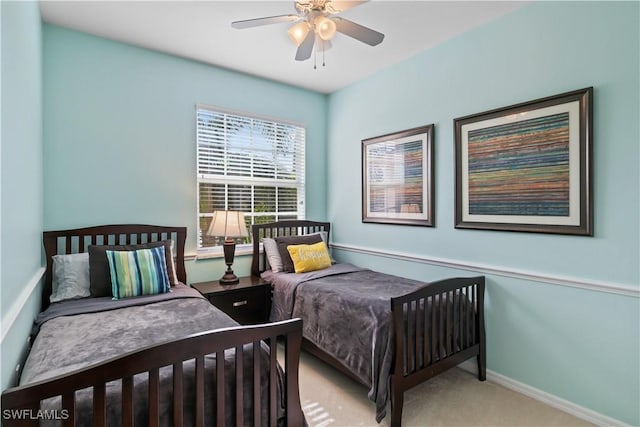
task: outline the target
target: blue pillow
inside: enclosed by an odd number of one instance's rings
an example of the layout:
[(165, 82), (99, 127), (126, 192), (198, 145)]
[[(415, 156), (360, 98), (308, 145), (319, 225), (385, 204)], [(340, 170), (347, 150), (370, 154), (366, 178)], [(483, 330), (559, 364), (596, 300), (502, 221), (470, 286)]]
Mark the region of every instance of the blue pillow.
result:
[(107, 250), (106, 253), (109, 264), (113, 299), (117, 300), (123, 298), (144, 295), (149, 295), (165, 293), (170, 291), (170, 284), (168, 276), (164, 246), (130, 251), (115, 251)]

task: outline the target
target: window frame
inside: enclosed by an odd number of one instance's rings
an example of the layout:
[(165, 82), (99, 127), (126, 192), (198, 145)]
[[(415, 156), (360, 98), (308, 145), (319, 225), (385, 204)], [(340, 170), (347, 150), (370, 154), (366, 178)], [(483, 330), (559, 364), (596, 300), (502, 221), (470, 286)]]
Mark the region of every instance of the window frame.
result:
[[(255, 222), (256, 217), (261, 217), (254, 212), (256, 196), (254, 188), (260, 186), (267, 187), (272, 186), (276, 189), (275, 200), (276, 210), (272, 212), (258, 213), (272, 217), (276, 221), (282, 219), (292, 219), (293, 211), (278, 211), (278, 188), (296, 188), (296, 200), (297, 208), (295, 212), (296, 219), (301, 220), (306, 218), (306, 127), (302, 124), (282, 119), (222, 108), (204, 104), (196, 104), (195, 113), (196, 177), (196, 192), (197, 258), (219, 257), (223, 256), (222, 245), (208, 246), (202, 246), (203, 241), (202, 218), (212, 216), (214, 212), (201, 212), (201, 183), (208, 183), (223, 184), (225, 210), (234, 210), (229, 208), (229, 186), (247, 186), (251, 188), (251, 195), (250, 200), (251, 212), (244, 211), (249, 231), (248, 243), (241, 243), (237, 241), (236, 255), (252, 253), (252, 244), (251, 227)], [(224, 137), (224, 154), (221, 158), (224, 162), (224, 174), (219, 175), (213, 174), (206, 175), (201, 173), (200, 124), (201, 110), (205, 115), (207, 111), (215, 115), (222, 115), (226, 118), (231, 117), (241, 121), (245, 120), (251, 122), (251, 131), (255, 127), (254, 122), (261, 122), (260, 125), (279, 127), (295, 127), (296, 135), (294, 139), (292, 168), (295, 172), (295, 180), (278, 180), (276, 171), (273, 178), (261, 177), (256, 177), (252, 158), (252, 169), (250, 175), (229, 175), (227, 152), (228, 144), (228, 138)], [(280, 147), (277, 138), (271, 149), (275, 151)], [(254, 136), (252, 132), (251, 140), (252, 145)]]

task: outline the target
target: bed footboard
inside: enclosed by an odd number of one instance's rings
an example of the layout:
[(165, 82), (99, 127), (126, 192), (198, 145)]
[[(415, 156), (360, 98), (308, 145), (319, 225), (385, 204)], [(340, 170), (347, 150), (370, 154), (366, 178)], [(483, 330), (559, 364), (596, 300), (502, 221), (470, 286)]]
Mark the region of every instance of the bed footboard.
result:
[[(244, 327), (229, 328), (195, 334), (185, 338), (138, 350), (74, 372), (47, 380), (6, 390), (2, 394), (2, 421), (5, 426), (39, 425), (39, 419), (48, 419), (52, 417), (63, 420), (64, 425), (76, 425), (76, 392), (88, 388), (93, 388), (93, 426), (105, 426), (107, 422), (106, 399), (106, 384), (113, 381), (121, 381), (121, 426), (131, 426), (134, 420), (133, 377), (138, 374), (148, 373), (148, 392), (146, 397), (149, 426), (156, 426), (160, 423), (159, 384), (159, 370), (164, 367), (173, 368), (172, 381), (172, 425), (183, 426), (186, 376), (183, 371), (183, 363), (195, 360), (195, 396), (193, 422), (185, 422), (196, 426), (209, 425), (225, 426), (231, 418), (233, 425), (241, 426), (251, 420), (253, 425), (277, 425), (278, 387), (277, 370), (277, 337), (284, 337), (284, 373), (283, 390), (285, 413), (285, 426), (302, 426), (304, 418), (299, 398), (298, 373), (302, 332), (302, 322), (300, 318), (276, 323)], [(235, 369), (231, 372), (225, 372), (225, 363), (215, 363), (215, 386), (205, 387), (205, 356), (214, 354), (217, 361), (224, 360), (226, 350), (235, 350)], [(221, 380), (225, 375), (235, 379), (235, 403), (231, 409), (225, 406), (225, 383)], [(261, 340), (269, 345), (268, 384), (262, 384), (260, 372), (264, 367), (259, 356), (264, 347)], [(41, 402), (52, 397), (61, 397), (61, 407), (53, 413), (41, 411)], [(216, 420), (205, 420), (205, 402), (212, 402)], [(268, 388), (268, 421), (262, 418), (262, 407), (266, 403), (262, 391)], [(246, 414), (243, 410), (245, 396), (252, 396), (253, 412)], [(246, 370), (243, 355), (250, 356), (252, 368)], [(250, 378), (251, 390), (244, 390), (246, 383), (242, 377)], [(227, 414), (234, 409), (235, 414)]]
[(391, 299), (395, 352), (391, 378), (391, 426), (401, 426), (403, 396), (405, 391), (472, 357), (477, 357), (479, 380), (484, 381), (486, 377), (486, 358), (485, 335), (483, 306), (484, 300), (485, 278), (481, 276), (470, 278), (453, 278), (431, 283), (409, 294)]

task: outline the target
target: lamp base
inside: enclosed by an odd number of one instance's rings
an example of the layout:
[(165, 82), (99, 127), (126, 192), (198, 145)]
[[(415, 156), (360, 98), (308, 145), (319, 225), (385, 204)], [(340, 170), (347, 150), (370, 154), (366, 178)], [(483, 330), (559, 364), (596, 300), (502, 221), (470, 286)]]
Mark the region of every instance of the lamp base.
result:
[(222, 285), (231, 285), (239, 283), (239, 279), (234, 273), (232, 270), (228, 269), (223, 276), (218, 282)]
[(235, 243), (232, 239), (228, 239), (224, 241), (223, 247), (225, 262), (227, 269), (225, 273), (219, 282), (222, 285), (231, 285), (239, 283), (239, 279), (234, 273), (231, 267), (233, 263), (235, 252)]

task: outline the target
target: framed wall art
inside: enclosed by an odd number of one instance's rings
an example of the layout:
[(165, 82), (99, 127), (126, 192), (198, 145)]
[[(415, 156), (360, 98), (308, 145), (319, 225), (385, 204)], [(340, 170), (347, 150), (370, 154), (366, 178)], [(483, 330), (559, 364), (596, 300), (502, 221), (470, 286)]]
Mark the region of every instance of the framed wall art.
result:
[(575, 91), (464, 117), (454, 119), (456, 168), (455, 228), (465, 228), (567, 234), (593, 236), (592, 167), (592, 117), (593, 87)]
[(362, 145), (362, 222), (430, 226), (434, 226), (433, 210), (434, 198), (433, 183), (434, 179), (433, 152), (434, 124), (363, 140)]

